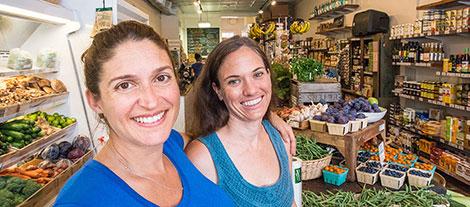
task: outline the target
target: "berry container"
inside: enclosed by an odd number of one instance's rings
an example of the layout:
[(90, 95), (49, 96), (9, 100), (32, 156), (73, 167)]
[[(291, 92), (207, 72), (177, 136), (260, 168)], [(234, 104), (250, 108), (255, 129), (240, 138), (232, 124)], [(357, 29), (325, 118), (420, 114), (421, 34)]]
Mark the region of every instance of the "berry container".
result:
[(356, 119), (356, 121), (361, 121), (361, 128), (359, 129), (363, 129), (367, 127), (368, 123), (368, 119), (366, 118), (364, 119)]
[[(419, 168), (417, 169), (424, 171), (429, 172), (433, 174), (434, 174), (434, 173), (436, 169), (436, 165), (432, 164), (433, 166), (434, 167), (430, 170), (419, 169)], [(412, 167), (416, 168), (416, 164), (419, 164), (417, 163), (421, 164), (423, 163), (416, 162), (414, 166)]]
[[(433, 176), (433, 174), (428, 171), (423, 170), (415, 168), (411, 168), (407, 173), (408, 179), (408, 184), (412, 186), (421, 187), (429, 186), (431, 183)], [(428, 173), (432, 175), (429, 177), (425, 177), (417, 175), (416, 175), (409, 173), (413, 170), (418, 171), (424, 173)]]
[(368, 160), (370, 161), (365, 162), (365, 166), (367, 166), (379, 169), (380, 170), (386, 167), (388, 165), (384, 163), (385, 164), (381, 164), (380, 161)]
[(398, 190), (399, 189), (401, 188), (405, 181), (406, 174), (402, 172), (397, 171), (394, 171), (400, 173), (403, 175), (399, 178), (387, 175), (386, 175), (383, 173), (387, 170), (393, 171), (395, 170), (384, 168), (380, 174), (381, 185), (385, 187), (387, 187)]
[(364, 164), (360, 164), (356, 169), (356, 173), (357, 181), (363, 183), (371, 185), (373, 185), (378, 181), (380, 170), (375, 168), (372, 168), (378, 170), (373, 174), (367, 172), (361, 171), (359, 169), (367, 166)]
[(324, 182), (338, 186), (342, 185), (346, 180), (349, 169), (340, 167), (346, 171), (340, 174), (334, 173), (326, 170), (322, 170), (323, 174)]
[(350, 122), (349, 122), (345, 124), (341, 124), (327, 123), (328, 133), (332, 135), (340, 135), (340, 136), (344, 135), (348, 133), (350, 128)]
[(360, 130), (361, 128), (362, 130), (362, 121), (360, 120), (356, 120), (354, 121), (350, 121), (350, 132), (356, 132)]
[(310, 129), (313, 131), (322, 132), (327, 132), (327, 129), (326, 122), (322, 121), (314, 120), (309, 120), (310, 125)]

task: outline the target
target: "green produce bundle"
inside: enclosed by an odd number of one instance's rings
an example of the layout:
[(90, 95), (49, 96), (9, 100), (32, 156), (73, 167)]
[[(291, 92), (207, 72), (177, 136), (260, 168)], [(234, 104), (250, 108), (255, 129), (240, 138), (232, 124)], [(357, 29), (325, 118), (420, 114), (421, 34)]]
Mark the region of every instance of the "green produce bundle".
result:
[(317, 76), (323, 75), (324, 71), (323, 70), (323, 65), (319, 62), (318, 62), (313, 59), (309, 58), (302, 57), (300, 58), (295, 58), (291, 60), (291, 67), (292, 73), (296, 75), (298, 80), (302, 82), (313, 82)]
[(59, 128), (64, 128), (76, 122), (76, 118), (66, 117), (57, 113), (51, 114), (47, 114), (46, 112), (38, 111), (33, 113), (32, 113), (25, 116), (28, 120), (37, 121), (38, 117), (42, 117), (44, 119), (52, 126)]
[(303, 160), (314, 160), (323, 158), (330, 154), (328, 151), (316, 143), (316, 140), (312, 138), (308, 138), (301, 135), (297, 135), (296, 138), (297, 157)]
[[(14, 147), (20, 149), (32, 142), (36, 138), (41, 136), (41, 128), (37, 127), (34, 121), (26, 119), (14, 119), (16, 120), (11, 120), (7, 122), (0, 124), (0, 141), (4, 143), (9, 144)], [(2, 154), (2, 148), (0, 150), (0, 154)]]

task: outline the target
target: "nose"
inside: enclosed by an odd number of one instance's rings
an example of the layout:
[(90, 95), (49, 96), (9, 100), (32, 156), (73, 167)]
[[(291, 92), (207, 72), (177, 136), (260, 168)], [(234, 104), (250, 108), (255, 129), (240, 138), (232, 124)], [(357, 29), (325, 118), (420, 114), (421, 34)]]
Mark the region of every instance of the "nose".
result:
[(244, 81), (245, 85), (244, 83), (243, 94), (245, 96), (251, 96), (256, 94), (256, 85), (253, 80), (248, 80)]
[(148, 109), (152, 109), (156, 107), (158, 102), (158, 98), (157, 94), (158, 92), (154, 87), (148, 86), (147, 87), (143, 87), (140, 91), (138, 104), (144, 108)]

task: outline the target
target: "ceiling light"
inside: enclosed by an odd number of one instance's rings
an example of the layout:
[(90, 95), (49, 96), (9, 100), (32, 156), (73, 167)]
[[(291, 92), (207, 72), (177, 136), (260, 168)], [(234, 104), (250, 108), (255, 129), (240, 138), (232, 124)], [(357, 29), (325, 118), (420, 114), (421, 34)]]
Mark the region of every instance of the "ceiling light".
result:
[(259, 10), (258, 12), (259, 14), (263, 14), (263, 10)]
[(272, 7), (273, 6), (276, 5), (277, 2), (274, 0), (272, 1), (271, 2)]
[(198, 25), (199, 28), (210, 28), (211, 26), (210, 22), (199, 22)]

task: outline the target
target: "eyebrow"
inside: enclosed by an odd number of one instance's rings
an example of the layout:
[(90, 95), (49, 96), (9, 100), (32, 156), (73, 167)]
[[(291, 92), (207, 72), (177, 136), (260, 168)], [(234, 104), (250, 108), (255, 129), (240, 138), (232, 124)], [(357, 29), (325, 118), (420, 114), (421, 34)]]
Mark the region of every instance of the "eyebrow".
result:
[[(236, 78), (241, 76), (238, 75), (231, 75), (227, 77), (224, 79), (224, 81), (231, 78)], [(257, 67), (259, 68), (255, 68), (252, 72), (253, 74), (253, 72), (257, 72), (257, 71), (265, 69), (264, 67)]]
[[(131, 74), (128, 74), (124, 75), (112, 78), (108, 83), (108, 85), (111, 85), (114, 81), (124, 79), (131, 79), (136, 77), (136, 76)], [(161, 66), (163, 67), (156, 68), (152, 73), (152, 75), (156, 74), (164, 70), (169, 69), (173, 69), (169, 66)]]

